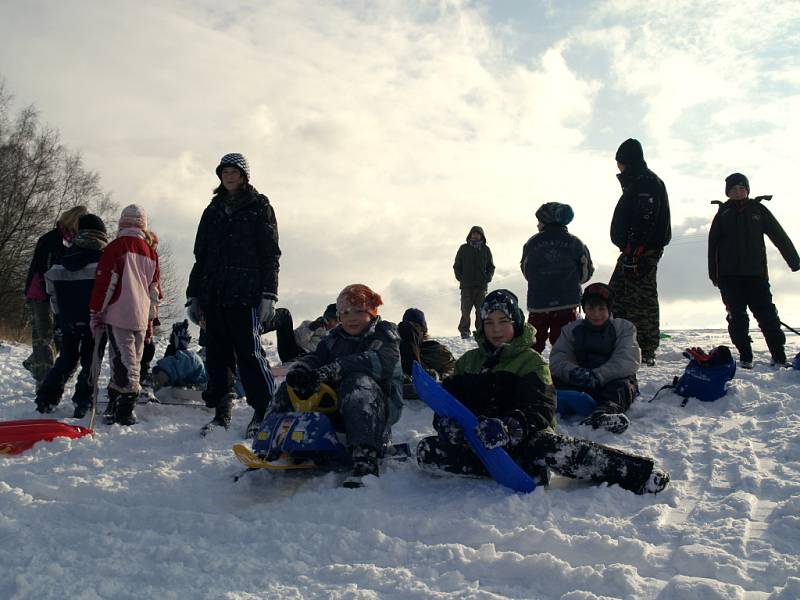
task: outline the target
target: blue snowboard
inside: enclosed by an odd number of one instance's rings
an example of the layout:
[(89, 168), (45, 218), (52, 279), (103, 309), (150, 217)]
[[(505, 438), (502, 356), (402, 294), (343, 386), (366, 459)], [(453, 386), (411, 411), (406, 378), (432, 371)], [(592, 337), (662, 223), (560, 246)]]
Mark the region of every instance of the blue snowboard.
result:
[(414, 385), (420, 398), (436, 413), (442, 416), (450, 417), (460, 424), (463, 429), (466, 439), (493, 478), (499, 483), (516, 491), (527, 493), (533, 491), (536, 487), (536, 482), (501, 448), (487, 449), (474, 432), (478, 422), (475, 415), (442, 387), (422, 369), (419, 363), (415, 362), (412, 371)]

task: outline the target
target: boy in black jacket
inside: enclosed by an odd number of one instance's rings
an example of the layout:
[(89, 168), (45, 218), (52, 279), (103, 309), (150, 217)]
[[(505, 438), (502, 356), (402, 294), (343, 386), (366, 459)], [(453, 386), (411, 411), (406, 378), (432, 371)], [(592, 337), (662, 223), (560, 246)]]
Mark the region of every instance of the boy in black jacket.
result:
[(104, 224), (100, 218), (92, 214), (85, 214), (79, 218), (77, 234), (61, 259), (61, 264), (54, 265), (44, 275), (46, 287), (57, 324), (62, 332), (61, 352), (39, 388), (36, 397), (37, 412), (51, 413), (60, 401), (66, 383), (80, 362), (81, 369), (76, 384), (73, 399), (75, 406), (73, 418), (82, 418), (92, 406), (92, 387), (90, 383), (91, 367), (95, 343), (99, 343), (101, 358), (105, 344), (105, 336), (94, 341), (89, 326), (90, 316), (89, 305), (98, 261), (108, 241)]
[(709, 276), (714, 286), (718, 287), (727, 311), (728, 329), (731, 340), (739, 352), (741, 368), (752, 368), (753, 355), (749, 330), (748, 306), (758, 322), (772, 357), (771, 365), (792, 366), (787, 361), (784, 347), (785, 338), (770, 290), (764, 236), (769, 237), (793, 272), (800, 270), (800, 258), (790, 239), (770, 211), (760, 203), (763, 198), (750, 199), (749, 179), (740, 173), (733, 173), (725, 179), (725, 192), (729, 200), (721, 205), (710, 227), (708, 249), (708, 264)]

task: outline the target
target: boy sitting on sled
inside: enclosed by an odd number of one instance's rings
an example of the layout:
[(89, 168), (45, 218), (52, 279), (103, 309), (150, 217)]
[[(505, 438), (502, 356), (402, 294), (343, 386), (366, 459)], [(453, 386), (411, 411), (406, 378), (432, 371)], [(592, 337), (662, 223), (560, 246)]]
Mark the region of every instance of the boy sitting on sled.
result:
[(189, 324), (187, 319), (173, 324), (168, 346), (163, 358), (159, 360), (153, 370), (153, 383), (156, 390), (166, 386), (179, 387), (204, 386), (208, 380), (207, 374), (204, 363), (198, 353), (190, 350), (191, 335), (188, 330)]
[(286, 386), (291, 387), (300, 398), (308, 398), (318, 390), (321, 382), (330, 385), (338, 395), (339, 407), (338, 411), (353, 465), (352, 475), (344, 483), (345, 487), (359, 487), (361, 478), (367, 475), (379, 475), (378, 459), (380, 451), (389, 439), (391, 426), (399, 419), (401, 408), (402, 378), (399, 357), (399, 336), (395, 325), (378, 317), (378, 307), (383, 303), (381, 297), (363, 283), (346, 286), (339, 295), (336, 304), (340, 324), (329, 332), (320, 342), (314, 351), (299, 358), (279, 388), (269, 408), (269, 413), (293, 411)]
[[(631, 454), (586, 440), (571, 438), (555, 432), (556, 396), (548, 366), (539, 353), (531, 348), (535, 331), (525, 320), (515, 295), (506, 289), (491, 291), (480, 307), (482, 326), (476, 336), (479, 346), (457, 359), (454, 376), (444, 380), (443, 386), (477, 416), (478, 424), (475, 433), (487, 448), (503, 447), (522, 468), (542, 484), (548, 483), (548, 467), (564, 476), (614, 484), (639, 494), (660, 492), (667, 485), (670, 475), (656, 468), (652, 459)], [(421, 467), (435, 471), (440, 470), (456, 474), (487, 475), (485, 468), (466, 441), (461, 427), (452, 419), (435, 415), (433, 424), (438, 434), (423, 439), (417, 449), (417, 459)]]

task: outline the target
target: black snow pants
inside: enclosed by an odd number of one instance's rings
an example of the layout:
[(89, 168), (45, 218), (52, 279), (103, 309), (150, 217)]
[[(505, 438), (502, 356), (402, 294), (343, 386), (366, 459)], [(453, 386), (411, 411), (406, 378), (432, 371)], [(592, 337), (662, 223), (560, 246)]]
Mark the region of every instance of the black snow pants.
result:
[[(587, 440), (565, 436), (548, 428), (535, 433), (519, 445), (508, 449), (509, 453), (520, 466), (533, 477), (542, 481), (542, 470), (549, 468), (563, 476), (594, 481), (600, 483), (616, 484), (624, 489), (639, 493), (651, 474), (655, 462), (651, 459), (632, 454)], [(430, 436), (421, 441), (417, 449), (417, 459), (421, 466), (430, 466), (453, 474), (489, 476), (487, 471), (476, 454), (465, 444), (452, 444), (439, 436)]]
[(746, 309), (750, 309), (758, 323), (759, 328), (762, 332), (772, 357), (777, 362), (782, 363), (786, 361), (785, 348), (785, 335), (782, 330), (776, 306), (772, 303), (772, 297), (768, 280), (762, 277), (742, 276), (725, 276), (718, 279), (720, 293), (727, 310), (728, 331), (732, 342), (739, 352), (740, 360), (752, 362), (753, 358), (749, 330), (749, 318)]

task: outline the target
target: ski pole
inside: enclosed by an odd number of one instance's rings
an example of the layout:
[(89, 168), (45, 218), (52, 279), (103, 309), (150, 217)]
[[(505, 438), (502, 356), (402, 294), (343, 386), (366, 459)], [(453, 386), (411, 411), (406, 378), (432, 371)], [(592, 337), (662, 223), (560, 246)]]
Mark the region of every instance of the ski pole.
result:
[(92, 388), (92, 407), (89, 428), (94, 429), (98, 400), (98, 385), (101, 366), (100, 349), (105, 339), (105, 329), (103, 326), (103, 332), (97, 339), (93, 339), (94, 344), (92, 362), (90, 375)]
[(800, 332), (799, 332), (793, 328), (781, 321), (780, 320), (780, 324), (789, 330), (798, 335), (800, 335)]

